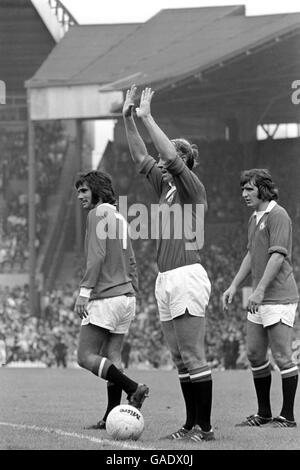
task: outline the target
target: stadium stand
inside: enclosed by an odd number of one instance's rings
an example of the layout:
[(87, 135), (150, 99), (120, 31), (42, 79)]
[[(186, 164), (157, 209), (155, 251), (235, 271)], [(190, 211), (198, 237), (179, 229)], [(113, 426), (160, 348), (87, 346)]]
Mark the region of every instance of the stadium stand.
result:
[[(27, 178), (28, 171), (27, 156), (27, 134), (23, 132), (10, 132), (0, 136), (1, 158), (1, 163), (3, 179), (2, 188), (3, 208), (0, 228), (1, 232), (0, 251), (1, 255), (0, 264), (2, 272), (28, 272), (28, 211)], [(67, 147), (67, 139), (59, 122), (53, 124), (39, 125), (37, 132), (36, 148), (38, 153), (36, 196), (37, 231), (36, 247), (38, 252), (47, 231), (47, 224), (49, 217), (49, 201), (56, 190), (56, 186), (64, 163), (64, 159)]]

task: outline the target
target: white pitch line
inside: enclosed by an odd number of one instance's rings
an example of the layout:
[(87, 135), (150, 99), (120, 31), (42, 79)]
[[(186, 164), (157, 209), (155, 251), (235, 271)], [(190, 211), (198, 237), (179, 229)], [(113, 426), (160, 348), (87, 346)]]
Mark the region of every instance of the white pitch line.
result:
[(146, 448), (136, 445), (118, 441), (106, 439), (101, 439), (90, 436), (85, 435), (71, 432), (67, 432), (59, 429), (45, 427), (41, 427), (34, 425), (17, 424), (15, 423), (0, 422), (0, 426), (5, 426), (20, 429), (31, 430), (40, 432), (44, 432), (50, 434), (55, 434), (66, 437), (77, 438), (82, 440), (84, 439), (94, 443), (103, 444), (113, 444), (121, 447), (126, 449), (145, 450), (150, 450)]

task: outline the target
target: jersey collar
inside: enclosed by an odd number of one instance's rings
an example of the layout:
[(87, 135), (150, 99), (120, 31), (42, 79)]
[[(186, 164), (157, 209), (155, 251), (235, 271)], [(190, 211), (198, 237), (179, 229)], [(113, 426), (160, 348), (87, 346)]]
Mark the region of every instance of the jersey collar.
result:
[(102, 203), (97, 206), (98, 207), (104, 207), (102, 206), (108, 207), (116, 211), (117, 210), (116, 206), (113, 205), (108, 203)]
[(175, 192), (176, 188), (176, 186), (171, 184), (170, 182), (169, 184), (170, 188), (166, 195), (166, 199), (168, 200), (171, 195)]
[(256, 216), (260, 216), (260, 218), (265, 214), (270, 212), (277, 204), (277, 202), (273, 200), (271, 200), (268, 205), (265, 211), (254, 211), (253, 216), (258, 217)]
[[(265, 213), (269, 213), (277, 204), (277, 202), (273, 200), (271, 200), (268, 205), (266, 209), (264, 210), (266, 211), (259, 211), (260, 213), (263, 212), (265, 215)], [(254, 215), (257, 215), (258, 212), (256, 211), (254, 211)]]

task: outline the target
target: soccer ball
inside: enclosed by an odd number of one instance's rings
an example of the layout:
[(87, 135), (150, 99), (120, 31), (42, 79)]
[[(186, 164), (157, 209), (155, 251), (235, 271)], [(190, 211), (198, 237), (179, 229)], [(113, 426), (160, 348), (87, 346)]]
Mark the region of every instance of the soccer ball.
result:
[(137, 440), (141, 435), (144, 429), (144, 419), (140, 411), (136, 408), (130, 405), (125, 404), (117, 406), (111, 410), (107, 417), (106, 424), (106, 431), (113, 439), (118, 440)]

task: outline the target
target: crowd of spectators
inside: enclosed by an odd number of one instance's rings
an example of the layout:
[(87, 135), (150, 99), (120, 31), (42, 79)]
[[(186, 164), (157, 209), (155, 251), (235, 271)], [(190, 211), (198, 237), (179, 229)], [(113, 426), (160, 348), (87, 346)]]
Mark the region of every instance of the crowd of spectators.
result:
[[(1, 170), (0, 191), (0, 268), (2, 272), (25, 272), (28, 268), (28, 259), (29, 255), (28, 248), (28, 175), (27, 136), (26, 131), (0, 133), (0, 166)], [(36, 192), (35, 196), (36, 212), (36, 248), (38, 252), (45, 234), (47, 223), (47, 207), (48, 197), (56, 190), (63, 163), (67, 145), (67, 137), (60, 123), (56, 121), (52, 123), (44, 123), (36, 125), (35, 142), (36, 164)]]
[(75, 290), (71, 284), (66, 284), (62, 290), (54, 290), (50, 293), (46, 293), (41, 299), (41, 313), (38, 317), (31, 314), (29, 307), (29, 290), (27, 284), (21, 287), (7, 288), (1, 288), (0, 293), (0, 333), (6, 344), (6, 364), (17, 361), (26, 362), (26, 361), (37, 362), (50, 366), (57, 364), (57, 345), (63, 341), (67, 350), (69, 364), (76, 360), (76, 339), (78, 324), (78, 320), (73, 312), (74, 296)]

